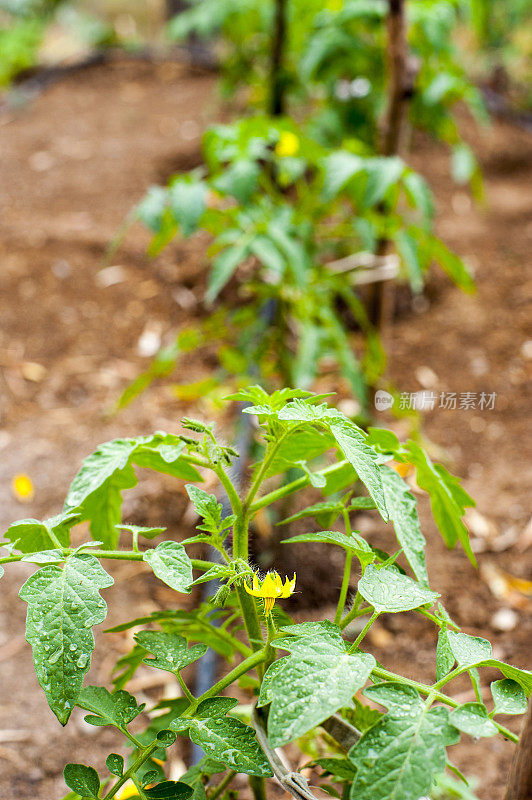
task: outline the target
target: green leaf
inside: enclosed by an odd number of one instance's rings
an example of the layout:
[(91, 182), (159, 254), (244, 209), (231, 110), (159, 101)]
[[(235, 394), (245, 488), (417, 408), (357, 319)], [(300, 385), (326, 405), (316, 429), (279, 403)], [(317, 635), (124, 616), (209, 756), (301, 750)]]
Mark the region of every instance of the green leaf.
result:
[(65, 766), (63, 773), (65, 782), (67, 786), (83, 798), (91, 798), (98, 799), (100, 787), (100, 782), (97, 771), (92, 767), (81, 764), (69, 763)]
[(474, 737), (490, 737), (496, 735), (498, 730), (494, 723), (489, 719), (487, 709), (482, 703), (474, 702), (470, 702), (459, 706), (450, 713), (449, 722), (459, 730), (464, 732)]
[(34, 553), (38, 551), (46, 551), (53, 547), (57, 547), (57, 543), (64, 547), (68, 547), (70, 543), (70, 529), (81, 521), (81, 516), (78, 510), (74, 508), (44, 521), (33, 519), (23, 519), (12, 524), (5, 533), (5, 538), (14, 544), (14, 548), (22, 553)]
[(306, 422), (324, 426), (331, 432), (338, 445), (367, 488), (384, 520), (388, 520), (380, 471), (377, 465), (378, 457), (377, 453), (365, 443), (365, 435), (363, 431), (340, 412), (323, 405), (315, 406), (300, 400), (295, 400), (282, 408), (278, 413), (278, 418), (285, 421)]
[(487, 659), (491, 658), (492, 650), (491, 644), (488, 640), (478, 637), (474, 637), (464, 633), (451, 631), (447, 631), (446, 634), (450, 649), (459, 667), (467, 668), (474, 666)]
[(434, 464), (423, 450), (417, 443), (410, 440), (408, 444), (408, 458), (416, 468), (418, 485), (429, 494), (432, 512), (436, 523), (447, 546), (451, 548), (459, 541), (472, 564), (476, 566), (476, 560), (470, 545), (468, 532), (463, 520), (466, 507), (471, 507), (475, 505), (474, 501), (461, 486), (458, 479), (451, 475), (442, 465)]
[(270, 238), (264, 235), (260, 235), (253, 238), (250, 245), (250, 250), (267, 269), (272, 271), (276, 277), (282, 276), (286, 266), (286, 261), (284, 256)]
[(390, 157), (377, 157), (366, 160), (366, 169), (368, 173), (368, 178), (364, 200), (364, 206), (369, 207), (377, 204), (381, 202), (390, 188), (399, 181), (405, 169), (405, 165), (401, 158), (395, 156)]
[(85, 717), (85, 721), (92, 725), (100, 727), (110, 725), (122, 730), (126, 728), (128, 724), (140, 714), (144, 708), (145, 704), (138, 705), (135, 698), (126, 691), (121, 690), (110, 693), (106, 688), (97, 686), (87, 686), (82, 689), (76, 704), (81, 708), (92, 713)]
[(420, 261), (418, 244), (414, 238), (407, 232), (403, 230), (398, 230), (394, 236), (394, 238), (399, 254), (404, 265), (412, 292), (419, 293), (422, 291), (424, 283), (423, 278), (423, 273)]
[(364, 733), (360, 740), (349, 752), (349, 757), (357, 771), (351, 789), (351, 800), (417, 800), (421, 797), (429, 794), (435, 775), (444, 771), (446, 762), (445, 746), (450, 737), (450, 727), (448, 723), (448, 711), (442, 707), (427, 709), (414, 689), (400, 684), (381, 684), (365, 690), (367, 696), (388, 707), (389, 711), (374, 726)]
[[(306, 634), (304, 629), (300, 631), (304, 635), (282, 639), (282, 647), (293, 654), (288, 658), (283, 658), (270, 667), (265, 676), (267, 683), (267, 699), (272, 699), (268, 719), (268, 735), (273, 747), (277, 747), (292, 741), (313, 728), (340, 708), (350, 703), (353, 696), (366, 682), (376, 662), (371, 654), (361, 653), (350, 654), (337, 626), (331, 625)], [(275, 642), (275, 646), (281, 646), (280, 642)]]
[(145, 551), (142, 558), (152, 569), (155, 575), (174, 590), (184, 593), (189, 593), (191, 584), (193, 580), (192, 564), (182, 544), (170, 541), (166, 541), (159, 544), (156, 548)]
[(209, 758), (222, 762), (231, 769), (250, 775), (271, 776), (272, 772), (268, 762), (256, 738), (253, 728), (234, 718), (229, 718), (224, 715), (239, 702), (231, 698), (213, 698), (202, 702), (193, 718), (180, 717), (170, 724), (171, 729), (183, 734), (187, 729), (191, 740), (202, 748)]
[(250, 248), (250, 237), (243, 237), (240, 243), (227, 248), (220, 253), (214, 260), (211, 267), (211, 273), (209, 278), (208, 287), (205, 297), (207, 303), (212, 303), (222, 289), (229, 280), (239, 265), (246, 259), (249, 254)]
[(71, 484), (65, 503), (65, 511), (75, 507), (81, 507), (84, 519), (89, 519), (92, 538), (103, 541), (105, 549), (113, 549), (117, 545), (118, 533), (116, 526), (121, 520), (122, 490), (134, 487), (137, 481), (133, 470), (129, 465), (129, 459), (138, 443), (135, 439), (117, 439), (100, 445), (95, 452), (88, 456)]
[(260, 166), (254, 161), (250, 159), (242, 159), (232, 162), (227, 169), (218, 177), (213, 181), (213, 185), (216, 190), (223, 193), (232, 195), (243, 205), (247, 204), (258, 187), (258, 180), (260, 173)]
[(222, 506), (217, 500), (215, 496), (206, 492), (200, 488), (188, 483), (185, 488), (197, 514), (203, 519), (203, 524), (197, 526), (199, 530), (205, 531), (209, 533), (218, 533), (221, 524)]
[(152, 231), (158, 234), (162, 229), (164, 213), (167, 207), (168, 196), (166, 188), (158, 186), (153, 186), (148, 189), (145, 195), (137, 206), (135, 212), (138, 219)]
[(201, 181), (196, 179), (192, 176), (187, 176), (182, 178), (178, 178), (168, 189), (169, 204), (173, 215), (180, 228), (182, 235), (186, 238), (195, 232), (206, 207), (207, 186)]
[(469, 146), (462, 142), (453, 147), (451, 169), (453, 179), (460, 184), (467, 184), (472, 178), (477, 168), (477, 164), (473, 152)]
[(190, 480), (202, 480), (197, 470), (180, 457), (184, 446), (177, 436), (157, 432), (153, 436), (113, 440), (100, 445), (97, 450), (86, 458), (71, 485), (65, 503), (65, 512), (71, 512), (78, 506), (81, 513), (81, 519), (90, 521), (90, 528), (93, 539), (101, 540), (106, 549), (115, 549), (118, 539), (117, 527), (121, 521), (122, 491), (136, 485), (137, 480), (132, 464), (136, 464)]
[(436, 681), (439, 681), (450, 672), (454, 665), (455, 659), (448, 640), (446, 628), (441, 628), (438, 635), (436, 658)]
[(520, 685), (515, 680), (508, 679), (491, 682), (491, 691), (494, 702), (494, 714), (522, 714), (526, 713), (527, 707), (527, 700), (524, 692)]
[(470, 294), (474, 293), (476, 289), (475, 283), (471, 274), (464, 263), (456, 254), (449, 250), (441, 240), (436, 237), (430, 237), (432, 256), (439, 264), (444, 271), (453, 282), (464, 291)]
[(381, 467), (381, 475), (388, 512), (393, 523), (397, 538), (410, 565), (417, 579), (423, 584), (428, 586), (428, 578), (425, 560), (425, 540), (421, 530), (417, 510), (417, 501), (410, 491), (406, 483), (394, 469), (385, 466)]
[(108, 770), (115, 776), (119, 777), (123, 774), (124, 768), (124, 756), (114, 753), (112, 753), (107, 756), (106, 761), (106, 765)]
[(147, 527), (121, 523), (115, 527), (121, 530), (125, 530), (135, 535), (139, 535), (147, 539), (151, 539), (155, 538), (166, 531), (166, 527)]
[(383, 567), (379, 569), (371, 563), (366, 569), (358, 584), (358, 590), (364, 598), (378, 613), (397, 613), (417, 608), (428, 603), (432, 604), (440, 595), (429, 590), (424, 586), (401, 574), (392, 567)]
[(434, 208), (433, 197), (429, 187), (425, 179), (418, 173), (407, 170), (402, 179), (404, 189), (407, 196), (414, 207), (420, 210), (426, 219), (431, 219), (434, 215)]
[(351, 782), (357, 773), (352, 763), (348, 758), (329, 757), (315, 759), (311, 764), (319, 766), (327, 773), (330, 773), (337, 780)]
[(193, 788), (182, 782), (176, 781), (164, 781), (149, 789), (143, 789), (144, 795), (150, 800), (189, 800), (192, 796), (194, 792)]
[(490, 667), (498, 669), (506, 677), (518, 683), (524, 691), (527, 697), (532, 693), (532, 672), (518, 668), (495, 659), (491, 657), (491, 645), (487, 640), (452, 631), (447, 631), (449, 645), (459, 667), (464, 671), (468, 670), (472, 667)]
[(208, 650), (207, 646), (200, 644), (193, 645), (189, 650), (187, 640), (183, 637), (173, 633), (167, 633), (156, 631), (142, 631), (134, 636), (136, 642), (156, 657), (154, 658), (145, 658), (143, 662), (150, 666), (168, 671), (176, 674), (190, 664), (202, 657)]
[(365, 160), (359, 156), (350, 153), (346, 151), (338, 150), (329, 155), (323, 162), (324, 178), (323, 197), (325, 201), (330, 201), (341, 191), (354, 176), (363, 172), (366, 164)]
[(375, 554), (371, 548), (361, 537), (349, 536), (343, 533), (335, 531), (317, 531), (319, 532), (299, 535), (286, 539), (281, 542), (288, 544), (306, 542), (320, 542), (337, 545), (354, 553), (364, 567), (375, 560)]
[(33, 657), (37, 678), (45, 693), (51, 709), (63, 725), (68, 721), (78, 697), (84, 677), (90, 667), (90, 657), (95, 645), (91, 627), (100, 623), (105, 619), (107, 607), (98, 590), (111, 586), (114, 581), (103, 569), (95, 557), (88, 554), (74, 554), (67, 559), (63, 569), (53, 565), (45, 566), (29, 578), (20, 590), (19, 596), (28, 603), (26, 637), (33, 650)]
[(139, 444), (132, 454), (132, 462), (141, 467), (146, 468), (184, 480), (201, 481), (203, 480), (195, 467), (181, 457), (184, 447), (184, 443), (177, 440), (176, 436), (161, 433), (144, 442), (140, 439)]

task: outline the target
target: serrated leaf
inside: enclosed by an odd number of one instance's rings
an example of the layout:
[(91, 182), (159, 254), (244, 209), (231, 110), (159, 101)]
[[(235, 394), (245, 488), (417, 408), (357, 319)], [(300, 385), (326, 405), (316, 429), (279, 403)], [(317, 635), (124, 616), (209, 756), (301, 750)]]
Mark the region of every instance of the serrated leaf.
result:
[(35, 553), (39, 551), (48, 551), (51, 547), (56, 547), (58, 542), (64, 547), (68, 547), (70, 543), (70, 529), (81, 520), (81, 515), (75, 507), (65, 512), (41, 522), (35, 519), (25, 519), (17, 521), (10, 526), (5, 534), (5, 538), (14, 544), (14, 548), (22, 553)]
[(450, 647), (459, 667), (464, 671), (469, 670), (473, 667), (490, 667), (498, 669), (505, 677), (516, 681), (524, 691), (527, 697), (532, 693), (532, 671), (523, 670), (495, 659), (491, 657), (491, 645), (487, 640), (452, 631), (446, 631)]
[(124, 768), (124, 758), (121, 754), (112, 753), (107, 756), (106, 761), (106, 765), (108, 770), (115, 776), (119, 777), (123, 774)]
[(155, 575), (174, 590), (184, 593), (189, 593), (193, 579), (192, 564), (182, 544), (176, 542), (166, 541), (159, 544), (156, 548), (145, 551), (142, 558), (152, 569)]
[(468, 734), (474, 737), (490, 737), (496, 735), (498, 730), (494, 723), (489, 719), (486, 707), (482, 704), (477, 702), (470, 702), (459, 706), (450, 713), (449, 722), (459, 730)]
[(217, 580), (231, 577), (235, 575), (234, 569), (226, 564), (215, 564), (192, 582), (191, 587), (203, 583), (209, 582), (213, 580)]
[(389, 707), (389, 711), (374, 726), (364, 733), (360, 740), (349, 752), (349, 757), (357, 770), (351, 789), (351, 800), (417, 800), (421, 797), (429, 794), (435, 774), (444, 771), (446, 762), (445, 749), (449, 731), (448, 711), (442, 707), (427, 709), (413, 688), (399, 684), (381, 684), (366, 690), (365, 694), (380, 703)]
[(221, 524), (222, 504), (218, 502), (215, 496), (206, 492), (200, 488), (188, 483), (185, 488), (197, 514), (204, 520), (203, 524), (196, 527), (201, 530), (212, 533), (217, 533)]
[(164, 781), (149, 789), (143, 789), (144, 795), (150, 800), (189, 800), (193, 794), (193, 788), (182, 782), (178, 781)]
[(411, 493), (407, 485), (396, 470), (383, 466), (381, 472), (387, 510), (393, 523), (397, 538), (416, 578), (424, 585), (428, 587), (428, 578), (425, 560), (425, 540), (421, 530), (417, 510), (417, 503), (415, 498)]
[(135, 698), (126, 691), (120, 690), (110, 693), (106, 688), (97, 686), (87, 686), (82, 689), (76, 704), (81, 708), (92, 713), (85, 717), (86, 722), (99, 727), (110, 725), (123, 730), (134, 719), (142, 712), (145, 704), (138, 705)]
[(200, 746), (209, 758), (223, 762), (227, 767), (250, 775), (271, 776), (272, 772), (268, 762), (256, 738), (253, 728), (234, 718), (229, 718), (224, 715), (239, 702), (231, 698), (213, 698), (202, 702), (193, 718), (178, 718), (171, 724), (171, 728), (181, 733), (187, 730), (192, 741)]
[(522, 688), (515, 680), (507, 679), (491, 682), (491, 691), (494, 702), (494, 714), (524, 714), (527, 710), (527, 701), (526, 696)]
[(194, 467), (179, 457), (184, 446), (176, 436), (156, 432), (153, 436), (111, 440), (101, 445), (85, 459), (80, 469), (71, 484), (65, 503), (65, 512), (71, 512), (75, 507), (79, 507), (83, 519), (90, 520), (91, 537), (102, 541), (106, 549), (115, 549), (118, 538), (117, 526), (121, 521), (122, 491), (134, 487), (137, 481), (132, 463), (189, 480), (202, 480)]
[(94, 768), (87, 765), (70, 763), (65, 766), (63, 773), (66, 785), (83, 798), (94, 798), (94, 800), (98, 800), (100, 785), (98, 774)]
[(403, 575), (391, 567), (383, 567), (379, 569), (371, 563), (366, 569), (358, 585), (358, 589), (363, 597), (380, 613), (397, 613), (417, 608), (428, 603), (432, 604), (440, 595), (427, 589), (422, 585)]
[(409, 459), (416, 468), (418, 486), (428, 492), (434, 519), (447, 546), (451, 548), (459, 541), (472, 564), (476, 566), (476, 560), (470, 545), (468, 532), (463, 520), (466, 507), (471, 507), (476, 504), (459, 483), (458, 479), (451, 475), (443, 466), (433, 463), (417, 442), (408, 441)]
[[(267, 672), (267, 697), (271, 702), (268, 720), (268, 735), (272, 746), (277, 747), (292, 741), (313, 728), (344, 705), (348, 705), (355, 693), (364, 685), (376, 663), (372, 655), (364, 653), (349, 654), (338, 627), (331, 624), (330, 628), (311, 634), (283, 639), (282, 647), (292, 653), (291, 657), (281, 659), (281, 668), (276, 661)], [(268, 675), (273, 666), (273, 675)]]
[(88, 554), (74, 554), (67, 559), (63, 569), (53, 565), (43, 567), (28, 579), (19, 592), (19, 596), (28, 603), (26, 637), (33, 650), (33, 657), (37, 678), (45, 693), (51, 709), (63, 725), (68, 721), (78, 697), (84, 677), (89, 668), (94, 642), (91, 627), (100, 623), (105, 619), (107, 611), (106, 602), (100, 597), (99, 590), (111, 586), (114, 581), (103, 569), (95, 557)]
[(176, 634), (157, 631), (142, 631), (134, 636), (136, 642), (152, 654), (155, 658), (145, 658), (143, 662), (150, 666), (168, 671), (176, 674), (190, 664), (202, 657), (209, 650), (204, 644), (196, 644), (189, 648), (185, 638)]

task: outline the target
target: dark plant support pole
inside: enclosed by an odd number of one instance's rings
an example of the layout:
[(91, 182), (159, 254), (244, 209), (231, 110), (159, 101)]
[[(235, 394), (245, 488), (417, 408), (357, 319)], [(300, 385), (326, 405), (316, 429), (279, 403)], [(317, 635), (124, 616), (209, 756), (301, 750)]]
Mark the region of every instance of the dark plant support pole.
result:
[(282, 116), (286, 110), (285, 97), (286, 81), (286, 77), (284, 73), (284, 58), (286, 42), (287, 24), (286, 25), (287, 9), (287, 0), (274, 0), (275, 4), (271, 59), (270, 68), (270, 103), (269, 112), (271, 116)]
[(512, 764), (506, 793), (505, 800), (532, 800), (532, 697), (529, 702), (528, 711), (524, 721), (521, 737), (514, 756)]
[[(413, 76), (408, 76), (407, 63), (406, 17), (405, 12), (406, 0), (388, 0), (387, 34), (388, 104), (379, 148), (382, 155), (388, 157), (399, 154), (407, 102), (412, 90), (411, 80)], [(376, 283), (370, 302), (371, 317), (383, 334), (393, 316), (394, 288), (391, 282)], [(389, 243), (384, 239), (378, 243), (377, 255), (382, 256), (386, 254)]]

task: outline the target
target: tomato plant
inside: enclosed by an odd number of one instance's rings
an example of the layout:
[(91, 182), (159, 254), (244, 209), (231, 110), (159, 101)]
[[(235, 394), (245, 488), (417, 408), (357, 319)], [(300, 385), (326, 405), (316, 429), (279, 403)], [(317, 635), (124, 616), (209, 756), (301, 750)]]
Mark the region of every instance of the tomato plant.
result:
[[(420, 800), (447, 767), (457, 773), (446, 753), (465, 734), (475, 737), (501, 735), (516, 742), (517, 737), (497, 720), (499, 714), (522, 714), (532, 687), (532, 673), (495, 659), (489, 641), (465, 633), (449, 616), (439, 595), (430, 584), (415, 497), (390, 462), (408, 464), (416, 468), (418, 485), (429, 493), (434, 518), (448, 547), (459, 543), (474, 562), (462, 515), (473, 500), (443, 466), (434, 464), (416, 442), (401, 443), (392, 432), (373, 428), (368, 435), (318, 395), (286, 389), (269, 394), (257, 386), (234, 395), (257, 420), (264, 446), (243, 493), (233, 482), (230, 470), (238, 452), (217, 440), (213, 427), (189, 418), (182, 421), (187, 434), (161, 434), (106, 442), (87, 458), (70, 486), (62, 513), (43, 522), (32, 519), (17, 521), (6, 531), (4, 565), (20, 560), (38, 565), (19, 593), (28, 606), (26, 636), (32, 647), (37, 678), (57, 719), (65, 726), (76, 706), (86, 712), (89, 725), (114, 727), (123, 737), (130, 754), (109, 753), (105, 775), (82, 763), (67, 764), (64, 773), (71, 800), (119, 797), (123, 787), (138, 798), (218, 798), (238, 773), (245, 773), (255, 799), (265, 798), (264, 780), (274, 776), (294, 797), (314, 798), (304, 776), (287, 768), (277, 749), (295, 741), (309, 756), (321, 787), (332, 795), (355, 798)], [(344, 573), (330, 576), (339, 588), (335, 619), (294, 622), (289, 615), (291, 596), (297, 588), (297, 576), (259, 575), (249, 560), (249, 530), (258, 511), (307, 488), (321, 492), (322, 500), (303, 507), (296, 516), (310, 521), (308, 531), (285, 541), (303, 552), (307, 541), (344, 551)], [(110, 560), (141, 562), (178, 595), (190, 593), (198, 583), (217, 580), (220, 588), (207, 601), (189, 611), (169, 607), (143, 618), (125, 619), (115, 630), (136, 629), (134, 650), (120, 661), (112, 692), (101, 686), (83, 686), (94, 646), (93, 627), (104, 621), (108, 607), (100, 594), (114, 582), (101, 563)], [(122, 492), (136, 485), (135, 465), (187, 481), (186, 490), (200, 520), (197, 533), (181, 542), (165, 539), (153, 548), (143, 544), (164, 534), (164, 529), (133, 526), (121, 520)], [(394, 672), (376, 660), (367, 647), (366, 633), (382, 614), (417, 613), (438, 630), (434, 681), (428, 685)], [(125, 689), (128, 682), (142, 663), (174, 674), (182, 696), (163, 699), (149, 710)], [(358, 509), (373, 510), (394, 527), (398, 550), (390, 555), (376, 548), (351, 526)], [(227, 671), (200, 696), (194, 697), (182, 672), (212, 648), (228, 661)], [(167, 753), (179, 737), (188, 738), (206, 751), (203, 760), (175, 781), (164, 776)], [(464, 673), (470, 677), (476, 701), (460, 703), (445, 693), (446, 684)], [(491, 684), (493, 707), (489, 711), (482, 698), (479, 670), (487, 666), (503, 676)], [(227, 498), (227, 508), (197, 484), (210, 472)], [(202, 541), (218, 554), (212, 561), (190, 559), (186, 547)], [(88, 520), (92, 539), (76, 547), (70, 546), (70, 529)], [(298, 469), (302, 476), (288, 482), (280, 480), (289, 469)], [(133, 542), (129, 548), (120, 546), (124, 537)], [(358, 577), (353, 596), (349, 585)]]

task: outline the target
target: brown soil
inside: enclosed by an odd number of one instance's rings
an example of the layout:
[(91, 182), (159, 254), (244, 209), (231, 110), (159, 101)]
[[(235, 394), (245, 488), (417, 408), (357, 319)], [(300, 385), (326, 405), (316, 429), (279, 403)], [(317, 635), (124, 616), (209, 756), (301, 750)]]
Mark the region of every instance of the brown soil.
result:
[[(152, 264), (145, 258), (146, 233), (134, 228), (112, 263), (122, 269), (100, 274), (104, 249), (132, 206), (150, 184), (162, 181), (172, 170), (197, 164), (200, 132), (217, 113), (212, 77), (183, 71), (178, 66), (120, 63), (87, 71), (53, 87), (27, 108), (0, 117), (1, 189), (0, 235), (2, 306), (0, 378), (1, 408), (0, 527), (26, 515), (40, 518), (57, 512), (80, 460), (106, 438), (172, 428), (185, 408), (168, 389), (153, 388), (117, 418), (104, 415), (119, 391), (150, 361), (137, 353), (140, 334), (163, 338), (201, 313), (205, 241), (173, 245)], [(530, 193), (532, 174), (532, 138), (520, 130), (498, 123), (489, 131), (470, 133), (486, 175), (487, 205), (473, 208), (466, 193), (450, 183), (446, 151), (420, 138), (411, 159), (436, 189), (440, 233), (475, 269), (480, 290), (467, 298), (439, 276), (432, 282), (427, 300), (396, 322), (390, 342), (390, 374), (400, 391), (498, 392), (494, 411), (436, 410), (425, 415), (424, 434), (445, 449), (444, 457), (475, 499), (482, 518), (473, 519), (481, 569), (476, 572), (460, 551), (447, 552), (435, 530), (424, 498), (420, 508), (429, 544), (428, 558), (433, 585), (458, 623), (494, 642), (497, 656), (523, 667), (530, 666), (532, 627), (527, 600), (517, 596), (518, 625), (510, 632), (497, 631), (494, 614), (509, 603), (494, 596), (487, 581), (490, 563), (520, 578), (530, 578), (530, 533), (526, 539), (527, 411), (525, 387), (527, 302), (531, 286), (526, 267), (531, 242)], [(65, 793), (60, 771), (69, 759), (101, 766), (106, 753), (122, 746), (108, 730), (88, 727), (77, 712), (65, 732), (51, 715), (33, 674), (30, 649), (24, 640), (24, 605), (16, 596), (21, 583), (33, 570), (29, 565), (11, 565), (3, 578), (0, 599), (0, 772), (4, 799), (53, 800)], [(402, 615), (385, 619), (371, 638), (376, 657), (391, 668), (430, 682), (433, 672), (434, 633), (421, 617)], [(171, 533), (181, 538), (190, 524), (181, 487), (149, 475), (126, 498), (126, 517), (140, 523), (167, 524)], [(498, 737), (475, 743), (465, 737), (452, 759), (469, 775), (479, 776), (479, 798), (501, 799), (513, 746)], [(172, 593), (134, 564), (120, 567), (120, 584), (106, 592), (110, 624), (175, 602)], [(128, 636), (99, 634), (90, 681), (104, 683), (117, 656), (128, 648)], [(29, 473), (35, 485), (35, 499), (23, 507), (9, 489), (13, 474)], [(321, 549), (308, 549), (305, 585), (319, 580), (331, 586), (330, 564), (320, 573)], [(358, 524), (381, 547), (391, 546), (390, 534), (367, 515)], [(209, 363), (188, 360), (185, 381), (208, 372)], [(208, 417), (216, 411), (201, 399), (194, 411)], [(187, 755), (174, 748), (173, 769)], [(453, 693), (468, 692), (467, 684), (456, 684)], [(507, 724), (517, 731), (520, 721), (510, 719)], [(486, 687), (493, 676), (482, 676)]]

